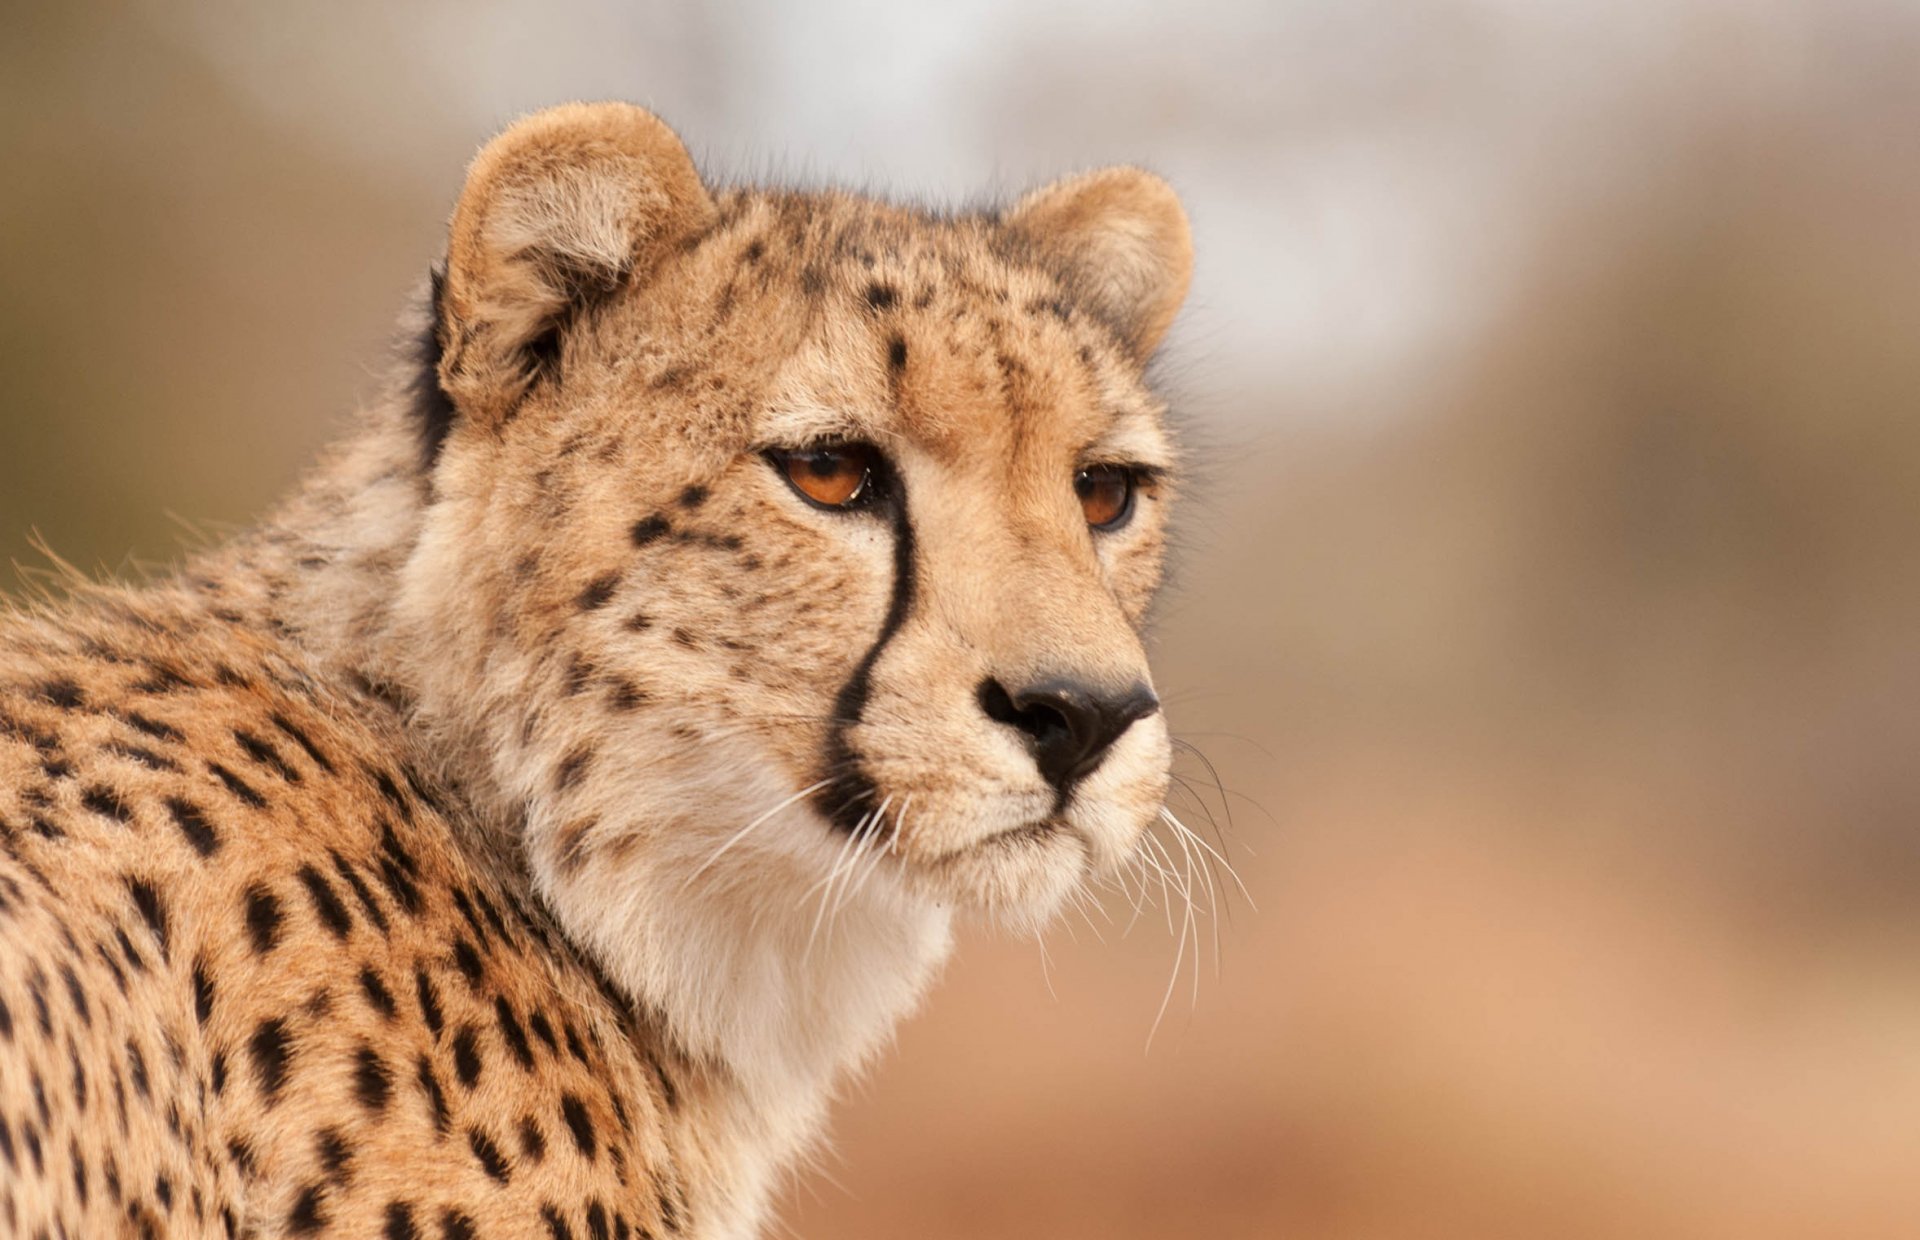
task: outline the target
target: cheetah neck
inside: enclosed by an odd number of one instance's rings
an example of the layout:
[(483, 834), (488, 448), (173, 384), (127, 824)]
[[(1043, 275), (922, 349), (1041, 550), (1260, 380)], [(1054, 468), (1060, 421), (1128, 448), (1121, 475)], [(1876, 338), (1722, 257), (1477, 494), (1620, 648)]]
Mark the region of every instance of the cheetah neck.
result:
[[(529, 861), (528, 836), (553, 826), (540, 794), (545, 767), (502, 759), (524, 745), (506, 732), (510, 715), (487, 695), (512, 694), (514, 681), (447, 658), (458, 637), (424, 628), (407, 607), (430, 521), (413, 430), (398, 407), (378, 410), (260, 530), (212, 554), (196, 575), (229, 591), (223, 604), (246, 611), (305, 651), (321, 673), (366, 709), (390, 712), (411, 744), (411, 760), (459, 792), (462, 842), (517, 887), (537, 893), (567, 935), (629, 999), (640, 1028), (709, 1069), (690, 1135), (726, 1163), (736, 1225), (717, 1234), (752, 1235), (771, 1189), (818, 1132), (836, 1087), (878, 1048), (922, 994), (951, 947), (949, 915), (884, 880), (864, 884), (850, 899), (828, 888), (833, 915), (823, 939), (819, 875), (834, 867), (836, 840), (812, 827), (822, 854), (805, 863), (735, 849), (724, 872), (697, 879), (712, 846), (647, 849), (573, 874), (548, 873)], [(783, 788), (758, 758), (719, 739), (693, 748), (677, 741), (650, 760), (705, 763), (728, 833), (742, 805), (779, 802)], [(713, 839), (712, 824), (686, 822), (687, 807), (651, 806), (638, 755), (630, 802), (670, 828), (659, 839)]]

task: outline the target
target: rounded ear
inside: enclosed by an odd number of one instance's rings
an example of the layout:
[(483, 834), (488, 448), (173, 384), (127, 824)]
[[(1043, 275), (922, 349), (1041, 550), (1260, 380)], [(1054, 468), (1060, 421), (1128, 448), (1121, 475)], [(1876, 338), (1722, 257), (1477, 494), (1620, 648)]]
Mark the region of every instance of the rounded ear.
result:
[(508, 413), (551, 360), (561, 332), (580, 309), (646, 271), (675, 241), (708, 225), (715, 207), (682, 143), (669, 127), (645, 109), (621, 103), (561, 105), (523, 118), (488, 143), (474, 159), (453, 215), (443, 284), (437, 289), (439, 382), (462, 414), (479, 422), (496, 422)]
[(1008, 213), (1007, 222), (1065, 269), (1071, 289), (1085, 309), (1108, 322), (1139, 358), (1146, 358), (1160, 342), (1183, 301), (1191, 279), (1193, 248), (1187, 218), (1173, 189), (1161, 178), (1136, 168), (1121, 165), (1062, 180), (1028, 194)]

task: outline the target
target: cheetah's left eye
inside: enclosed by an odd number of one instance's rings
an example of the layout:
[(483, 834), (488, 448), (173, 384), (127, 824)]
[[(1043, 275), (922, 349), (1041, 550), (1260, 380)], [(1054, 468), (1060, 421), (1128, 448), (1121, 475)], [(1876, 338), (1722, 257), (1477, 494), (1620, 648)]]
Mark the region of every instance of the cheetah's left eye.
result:
[(769, 451), (768, 457), (801, 496), (817, 506), (833, 509), (846, 509), (859, 506), (873, 491), (875, 469), (879, 462), (879, 451), (871, 445), (859, 443), (840, 443), (805, 449)]
[(1137, 475), (1134, 469), (1118, 465), (1092, 465), (1077, 471), (1074, 480), (1074, 489), (1080, 501), (1086, 521), (1094, 530), (1110, 530), (1120, 527), (1131, 514), (1137, 483)]

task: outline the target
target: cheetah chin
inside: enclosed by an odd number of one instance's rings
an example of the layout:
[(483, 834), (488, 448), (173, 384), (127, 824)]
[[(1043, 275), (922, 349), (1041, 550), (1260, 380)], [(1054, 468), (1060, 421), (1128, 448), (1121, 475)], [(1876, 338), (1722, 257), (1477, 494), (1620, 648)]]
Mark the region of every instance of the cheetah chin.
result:
[(1036, 929), (1085, 883), (1130, 864), (1167, 793), (1170, 744), (1140, 634), (1159, 581), (1179, 463), (1144, 371), (1186, 294), (1193, 254), (1184, 214), (1164, 181), (1128, 167), (1063, 179), (998, 210), (941, 213), (840, 193), (709, 187), (666, 125), (633, 106), (596, 103), (541, 111), (491, 141), (472, 164), (395, 385), (296, 493), (257, 528), (140, 587), (85, 584), (0, 620), (0, 1220), (12, 1234), (747, 1237), (761, 1229), (771, 1188), (818, 1134), (829, 1098), (916, 1003), (946, 955), (956, 914)]

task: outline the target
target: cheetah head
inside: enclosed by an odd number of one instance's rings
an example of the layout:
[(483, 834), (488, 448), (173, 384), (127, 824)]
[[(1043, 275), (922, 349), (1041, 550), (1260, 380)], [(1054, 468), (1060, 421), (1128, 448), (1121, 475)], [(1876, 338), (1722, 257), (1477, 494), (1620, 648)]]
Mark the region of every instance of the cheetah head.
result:
[(674, 134), (649, 113), (623, 105), (574, 105), (534, 115), (496, 138), (475, 160), (454, 215), (433, 332), (437, 384), (422, 404), (430, 500), (402, 588), (424, 713), (448, 725), (454, 745), (483, 755), (481, 778), (515, 809), (536, 881), (570, 928), (646, 994), (695, 984), (662, 935), (736, 941), (728, 983), (786, 966), (768, 945), (835, 935), (892, 943), (942, 937), (948, 910), (974, 910), (1022, 927), (1043, 923), (1086, 878), (1115, 870), (1139, 844), (1168, 787), (1169, 740), (1144, 653), (1140, 626), (1160, 576), (1175, 459), (1143, 369), (1186, 293), (1192, 253), (1184, 214), (1164, 181), (1123, 167), (1043, 187), (1007, 210), (941, 215), (843, 194), (708, 189)]

